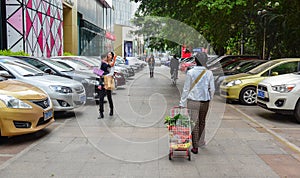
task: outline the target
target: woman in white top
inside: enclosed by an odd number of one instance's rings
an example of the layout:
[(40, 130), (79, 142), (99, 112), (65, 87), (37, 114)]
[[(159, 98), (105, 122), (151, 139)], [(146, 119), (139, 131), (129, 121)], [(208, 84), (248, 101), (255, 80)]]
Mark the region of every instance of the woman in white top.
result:
[[(206, 53), (197, 53), (195, 57), (196, 66), (187, 72), (180, 103), (179, 106), (184, 108), (187, 104), (187, 108), (191, 110), (191, 120), (195, 123), (194, 127), (192, 131), (192, 141), (193, 147), (191, 151), (195, 154), (199, 153), (198, 152), (198, 147), (205, 145), (204, 136), (205, 138), (205, 125), (206, 117), (209, 107), (209, 103), (213, 98), (215, 90), (213, 73), (206, 68), (206, 62), (208, 58)], [(198, 77), (199, 81), (196, 81)]]

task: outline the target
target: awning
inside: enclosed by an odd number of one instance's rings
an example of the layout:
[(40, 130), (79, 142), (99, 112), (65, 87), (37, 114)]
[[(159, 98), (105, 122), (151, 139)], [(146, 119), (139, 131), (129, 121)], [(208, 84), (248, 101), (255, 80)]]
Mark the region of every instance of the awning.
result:
[(105, 37), (110, 40), (115, 41), (116, 39), (115, 35), (111, 34), (113, 33), (107, 32), (106, 31)]

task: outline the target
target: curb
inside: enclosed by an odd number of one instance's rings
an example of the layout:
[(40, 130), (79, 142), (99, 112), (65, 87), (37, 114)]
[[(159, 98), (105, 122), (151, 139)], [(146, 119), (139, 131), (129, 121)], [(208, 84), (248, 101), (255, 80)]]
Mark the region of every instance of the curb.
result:
[(285, 145), (292, 150), (300, 154), (300, 148), (286, 139), (281, 136), (275, 132), (270, 129), (269, 129), (264, 125), (260, 123), (250, 116), (246, 114), (239, 109), (231, 105), (229, 106), (234, 109), (246, 117), (246, 119), (257, 125), (263, 129), (268, 133), (270, 134), (276, 139)]

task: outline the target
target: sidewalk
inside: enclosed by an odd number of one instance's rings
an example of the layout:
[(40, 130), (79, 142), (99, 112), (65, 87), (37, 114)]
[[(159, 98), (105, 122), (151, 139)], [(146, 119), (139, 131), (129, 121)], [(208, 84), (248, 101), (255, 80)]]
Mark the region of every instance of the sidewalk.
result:
[(294, 152), (263, 129), (252, 122), (232, 107), (225, 105), (219, 97), (215, 97), (209, 118), (215, 118), (224, 114), (222, 120), (214, 119), (209, 120), (208, 127), (206, 131), (208, 144), (196, 155), (192, 154), (192, 161), (180, 158), (169, 161), (167, 154), (168, 148), (167, 130), (163, 124), (163, 119), (171, 107), (178, 104), (183, 83), (184, 75), (180, 76), (178, 88), (170, 86), (168, 68), (162, 67), (157, 69), (153, 79), (149, 79), (147, 69), (143, 71), (145, 75), (136, 76), (135, 80), (131, 80), (128, 87), (116, 91), (113, 97), (116, 110), (114, 117), (109, 117), (106, 111), (104, 119), (97, 120), (97, 106), (90, 105), (76, 111), (76, 118), (67, 120), (46, 136), (13, 158), (0, 165), (0, 177), (23, 177), (38, 177), (136, 177), (201, 177), (205, 178), (210, 177), (251, 177), (255, 178), (266, 177), (300, 177), (300, 157), (299, 153)]

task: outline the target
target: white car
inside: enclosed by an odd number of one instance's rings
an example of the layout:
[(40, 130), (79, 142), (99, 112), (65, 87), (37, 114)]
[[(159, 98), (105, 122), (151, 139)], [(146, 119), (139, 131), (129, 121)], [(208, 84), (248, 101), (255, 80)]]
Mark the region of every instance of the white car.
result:
[(49, 95), (53, 104), (54, 111), (67, 111), (82, 106), (86, 103), (86, 93), (84, 87), (80, 82), (70, 79), (62, 77), (47, 74), (35, 67), (29, 64), (18, 59), (11, 58), (6, 56), (0, 56), (0, 76), (7, 79), (12, 80), (16, 80), (31, 84), (41, 89)]
[(78, 61), (72, 60), (67, 60), (56, 58), (49, 58), (52, 60), (60, 63), (67, 66), (72, 68), (77, 71), (85, 72), (93, 74), (93, 70), (92, 70)]
[(300, 72), (296, 73), (293, 73), (276, 76), (268, 78), (262, 81), (258, 84), (257, 93), (257, 105), (269, 110), (273, 111), (277, 113), (286, 114), (293, 114), (298, 122), (300, 123)]

